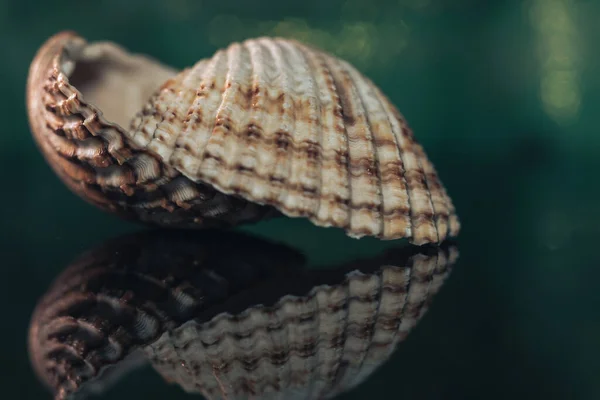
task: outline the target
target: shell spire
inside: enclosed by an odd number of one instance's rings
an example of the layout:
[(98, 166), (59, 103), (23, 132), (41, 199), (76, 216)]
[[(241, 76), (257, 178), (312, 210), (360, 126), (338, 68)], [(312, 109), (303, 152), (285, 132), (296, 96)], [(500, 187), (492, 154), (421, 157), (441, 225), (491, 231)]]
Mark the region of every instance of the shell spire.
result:
[[(179, 73), (141, 56), (132, 55), (111, 44), (89, 44), (74, 35), (58, 36), (43, 47), (41, 53), (61, 53), (53, 58), (38, 56), (33, 64), (46, 64), (42, 69), (32, 67), (29, 92), (37, 99), (30, 101), (30, 116), (37, 140), (45, 143), (43, 149), (53, 157), (49, 162), (86, 197), (100, 198), (99, 202), (113, 208), (126, 209), (139, 218), (165, 225), (206, 226), (206, 216), (216, 214), (234, 224), (261, 217), (270, 210), (292, 217), (306, 217), (318, 226), (343, 228), (350, 237), (374, 236), (385, 240), (407, 238), (414, 244), (439, 243), (458, 234), (460, 226), (454, 207), (433, 166), (400, 113), (377, 86), (346, 61), (293, 40), (265, 37), (234, 43)], [(95, 66), (106, 79), (91, 84), (81, 77), (70, 83), (67, 76), (79, 64)], [(128, 107), (111, 108), (111, 99), (126, 94)], [(162, 220), (149, 215), (148, 209), (161, 209)], [(206, 209), (206, 197), (216, 200)], [(118, 123), (108, 123), (109, 112)], [(174, 222), (167, 215), (178, 212)], [(82, 93), (74, 87), (83, 82)], [(89, 95), (96, 105), (84, 100)], [(104, 119), (100, 107), (108, 112)], [(129, 129), (120, 128), (129, 121)]]

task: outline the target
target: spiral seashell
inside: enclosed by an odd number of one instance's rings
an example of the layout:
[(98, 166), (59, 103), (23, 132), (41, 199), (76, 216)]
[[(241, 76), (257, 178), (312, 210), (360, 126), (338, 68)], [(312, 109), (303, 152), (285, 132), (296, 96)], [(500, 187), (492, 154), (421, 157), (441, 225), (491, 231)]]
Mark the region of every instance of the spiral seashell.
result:
[(218, 225), (223, 218), (230, 225), (261, 218), (273, 210), (291, 217), (304, 216), (317, 225), (342, 228), (352, 237), (372, 236), (384, 239), (408, 238), (414, 244), (438, 243), (459, 233), (460, 225), (452, 203), (435, 170), (405, 120), (380, 89), (347, 62), (293, 40), (277, 38), (259, 38), (236, 43), (176, 74), (173, 70), (141, 56), (133, 55), (110, 43), (90, 44), (70, 32), (51, 37), (36, 56), (30, 73), (28, 95), (30, 119), (35, 136), (50, 163), (67, 183), (96, 204), (165, 226), (195, 226)]
[(185, 391), (200, 393), (210, 399), (272, 398), (329, 398), (360, 383), (388, 358), (422, 316), (459, 255), (453, 245), (395, 248), (380, 256), (335, 267), (309, 269), (304, 267), (305, 257), (293, 249), (237, 233), (209, 233), (185, 234), (144, 233), (114, 240), (82, 256), (61, 274), (37, 305), (32, 318), (29, 335), (30, 357), (39, 377), (54, 390), (57, 399), (78, 398), (94, 392), (99, 393), (130, 370), (147, 361), (168, 381), (178, 383)]

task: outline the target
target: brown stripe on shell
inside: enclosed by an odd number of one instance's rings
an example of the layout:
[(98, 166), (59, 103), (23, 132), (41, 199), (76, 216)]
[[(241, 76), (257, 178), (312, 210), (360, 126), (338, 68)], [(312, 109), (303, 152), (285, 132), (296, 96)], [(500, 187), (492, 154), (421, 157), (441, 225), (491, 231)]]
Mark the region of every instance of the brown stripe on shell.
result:
[(343, 131), (343, 121), (339, 100), (331, 74), (326, 63), (324, 54), (312, 51), (304, 46), (296, 46), (306, 59), (312, 74), (317, 91), (321, 112), (319, 116), (320, 140), (321, 180), (321, 198), (315, 218), (322, 224), (326, 226), (348, 226), (350, 218), (350, 191), (348, 166), (348, 152), (347, 139), (345, 135), (331, 135), (334, 130)]
[[(393, 133), (389, 117), (372, 83), (366, 79), (361, 77), (358, 71), (350, 65), (345, 63), (346, 67), (353, 78), (354, 83), (362, 97), (367, 110), (373, 135), (374, 148), (376, 149), (378, 169), (378, 175), (380, 180), (382, 201), (382, 214), (389, 217), (383, 219), (383, 236), (411, 236), (410, 218), (408, 214), (395, 213), (394, 210), (409, 210), (408, 196), (405, 181), (402, 175), (403, 166), (397, 141)], [(389, 218), (390, 214), (396, 218)]]
[(248, 97), (250, 101), (246, 123), (248, 124), (239, 131), (244, 146), (243, 153), (235, 167), (241, 172), (243, 179), (238, 179), (233, 183), (234, 187), (246, 186), (253, 192), (253, 196), (260, 200), (270, 198), (274, 195), (269, 190), (268, 183), (252, 179), (248, 180), (248, 174), (263, 174), (268, 172), (272, 174), (271, 179), (273, 185), (285, 181), (287, 170), (287, 149), (282, 145), (277, 152), (275, 138), (270, 142), (263, 141), (263, 136), (268, 132), (278, 130), (273, 124), (280, 112), (275, 102), (264, 88), (271, 86), (274, 78), (273, 69), (274, 60), (270, 51), (262, 42), (249, 44), (242, 43), (242, 46), (249, 55), (251, 68), (252, 69), (249, 87), (250, 91)]
[(414, 146), (416, 142), (412, 139), (412, 132), (404, 121), (403, 117), (377, 87), (373, 87), (388, 115), (392, 130), (398, 144), (399, 154), (402, 161), (403, 169), (402, 173), (406, 186), (410, 206), (411, 232), (412, 243), (419, 244), (436, 242), (445, 239), (438, 236), (433, 220), (433, 208), (427, 192), (423, 176), (424, 172), (420, 166), (419, 159), (420, 154), (416, 153)]
[(215, 116), (214, 126), (204, 149), (200, 149), (204, 156), (198, 170), (203, 170), (207, 175), (224, 184), (230, 184), (237, 179), (232, 170), (220, 170), (215, 166), (218, 160), (228, 163), (232, 163), (239, 157), (239, 153), (242, 149), (243, 144), (238, 141), (235, 134), (247, 124), (247, 110), (251, 102), (245, 94), (247, 82), (251, 74), (251, 68), (246, 50), (240, 44), (230, 46), (226, 52), (227, 68), (223, 71), (216, 71), (225, 75), (225, 84)]
[(313, 79), (302, 79), (307, 72), (312, 73), (303, 56), (296, 47), (285, 41), (271, 41), (274, 47), (278, 47), (280, 62), (290, 75), (291, 86), (289, 91), (291, 95), (290, 106), (293, 110), (294, 122), (292, 129), (294, 136), (286, 141), (290, 146), (289, 152), (293, 155), (290, 161), (290, 174), (289, 179), (286, 183), (292, 187), (303, 187), (301, 196), (288, 195), (284, 197), (283, 203), (287, 209), (296, 208), (301, 213), (307, 215), (315, 215), (320, 200), (315, 196), (307, 195), (313, 193), (318, 195), (320, 191), (320, 173), (319, 169), (320, 162), (319, 137), (320, 133), (319, 125), (320, 107)]
[[(251, 112), (261, 110), (257, 107), (253, 107), (260, 96), (260, 91), (254, 90), (260, 86), (255, 85), (255, 69), (257, 65), (255, 58), (248, 47), (240, 43), (239, 47), (232, 45), (229, 49), (232, 55), (230, 70), (236, 70), (240, 65), (245, 66), (235, 78), (239, 83), (235, 96), (231, 97), (232, 103), (238, 106), (232, 114), (232, 120), (239, 121), (230, 133), (233, 137), (226, 138), (224, 156), (225, 162), (232, 162), (236, 164), (236, 169), (228, 170), (232, 173), (220, 175), (217, 168), (217, 180), (226, 186), (248, 186), (254, 195), (259, 199), (263, 190), (259, 185), (248, 185), (246, 174), (235, 172), (255, 171), (258, 163), (257, 154), (261, 151), (256, 147), (260, 133), (261, 126), (254, 123)], [(225, 104), (225, 97), (220, 107), (232, 107)], [(204, 163), (200, 166), (201, 170), (207, 167)], [(231, 151), (226, 149), (231, 146), (235, 146)]]
[[(457, 217), (455, 208), (451, 199), (448, 195), (445, 188), (441, 183), (433, 164), (426, 158), (423, 163), (428, 175), (428, 180), (431, 186), (435, 189), (432, 193), (432, 200), (435, 196), (437, 203), (436, 210), (442, 210), (438, 213), (438, 217), (442, 226), (446, 225), (447, 236), (454, 237), (458, 235), (460, 228), (460, 224)], [(419, 153), (424, 154), (424, 151), (421, 145), (415, 143), (415, 148)]]
[[(415, 168), (412, 172), (414, 176), (412, 181), (414, 185), (415, 199), (419, 199), (417, 203), (420, 207), (414, 207), (414, 223), (413, 228), (415, 231), (415, 244), (419, 244), (435, 242), (439, 241), (439, 233), (434, 218), (436, 213), (426, 173), (423, 166), (422, 154), (416, 146), (416, 142), (412, 130), (396, 109), (394, 109), (394, 113), (401, 126), (403, 132), (405, 132), (405, 136), (410, 143), (413, 152), (407, 153), (407, 156), (414, 156), (415, 161)], [(407, 174), (412, 171), (407, 171)]]
[[(130, 137), (135, 144), (142, 147), (148, 146), (160, 121), (163, 113), (167, 112), (167, 108), (171, 102), (177, 95), (177, 88), (182, 85), (182, 82), (186, 75), (181, 73), (171, 78), (164, 83), (155, 92), (150, 99), (136, 115), (130, 123), (130, 130), (136, 133)], [(189, 69), (185, 69), (181, 72), (187, 72)]]
[(200, 83), (200, 79), (199, 74), (195, 71), (202, 71), (206, 64), (201, 62), (195, 65), (184, 77), (181, 81), (172, 81), (162, 93), (171, 94), (173, 96), (161, 97), (159, 104), (165, 105), (165, 111), (156, 110), (154, 116), (159, 120), (154, 128), (152, 140), (146, 147), (156, 153), (164, 160), (168, 160), (173, 153), (176, 141), (184, 127), (186, 123), (186, 117), (189, 106), (196, 96), (196, 89)]
[[(350, 207), (351, 211), (348, 231), (350, 235), (366, 234), (379, 237), (381, 233), (381, 218), (380, 213), (381, 201), (376, 162), (376, 155), (372, 146), (371, 134), (363, 104), (348, 73), (337, 60), (326, 56), (325, 59), (332, 77), (340, 103), (340, 109), (344, 123), (344, 127), (348, 145), (348, 162), (347, 166), (349, 173), (351, 193)], [(378, 207), (358, 210), (354, 208), (357, 203), (364, 203), (369, 201)]]
[[(434, 216), (436, 228), (439, 236), (444, 237), (448, 236), (448, 219), (450, 214), (449, 205), (452, 201), (446, 197), (436, 172), (432, 164), (427, 160), (423, 160), (422, 164), (424, 171), (428, 189), (431, 197), (433, 208), (435, 212)], [(419, 146), (415, 146), (418, 152), (423, 153)]]
[[(226, 69), (227, 55), (225, 51), (219, 50), (213, 58), (207, 61), (205, 69), (201, 74), (201, 85), (196, 91), (196, 97), (187, 113), (185, 129), (179, 135), (176, 142), (176, 147), (169, 161), (170, 165), (181, 165), (182, 170), (196, 171), (200, 166), (206, 145), (215, 126), (215, 116), (225, 85), (225, 75), (219, 73)], [(185, 73), (180, 75), (184, 77)]]

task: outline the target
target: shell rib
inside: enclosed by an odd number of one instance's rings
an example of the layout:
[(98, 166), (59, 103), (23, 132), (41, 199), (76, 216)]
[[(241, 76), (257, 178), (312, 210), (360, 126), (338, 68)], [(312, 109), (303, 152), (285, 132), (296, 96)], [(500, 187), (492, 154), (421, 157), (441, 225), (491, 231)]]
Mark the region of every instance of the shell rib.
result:
[(422, 316), (449, 273), (458, 255), (455, 246), (401, 248), (392, 250), (381, 256), (340, 266), (310, 270), (302, 267), (305, 258), (292, 249), (240, 234), (207, 232), (197, 235), (146, 233), (114, 240), (84, 255), (63, 272), (36, 306), (29, 331), (29, 347), (32, 362), (40, 378), (55, 391), (57, 399), (78, 397), (94, 391), (101, 392), (130, 369), (148, 360), (167, 381), (176, 383), (189, 392), (200, 392), (208, 398), (291, 398), (314, 399), (331, 397), (360, 383), (388, 358)]
[(164, 226), (185, 227), (230, 226), (279, 214), (306, 217), (319, 226), (343, 228), (350, 237), (374, 236), (383, 239), (407, 238), (414, 244), (439, 243), (458, 234), (460, 226), (455, 209), (434, 168), (403, 117), (379, 88), (347, 62), (292, 40), (276, 38), (260, 38), (234, 44), (178, 73), (145, 57), (131, 54), (110, 43), (88, 43), (74, 33), (62, 33), (50, 39), (39, 51), (31, 67), (28, 85), (28, 110), (34, 136), (51, 166), (70, 188), (94, 204), (124, 216)]
[(160, 157), (148, 150), (137, 146), (130, 141), (121, 125), (106, 118), (98, 107), (88, 101), (69, 80), (74, 77), (82, 81), (91, 98), (100, 102), (125, 125), (164, 79), (175, 74), (174, 70), (143, 56), (129, 54), (119, 47), (109, 43), (89, 44), (71, 31), (56, 35), (48, 40), (37, 53), (30, 69), (27, 87), (27, 99), (29, 119), (35, 141), (49, 164), (65, 184), (78, 195), (96, 206), (124, 217), (163, 226), (178, 227), (230, 226), (268, 216), (270, 210), (232, 196), (227, 196), (204, 184), (191, 181), (163, 162)]

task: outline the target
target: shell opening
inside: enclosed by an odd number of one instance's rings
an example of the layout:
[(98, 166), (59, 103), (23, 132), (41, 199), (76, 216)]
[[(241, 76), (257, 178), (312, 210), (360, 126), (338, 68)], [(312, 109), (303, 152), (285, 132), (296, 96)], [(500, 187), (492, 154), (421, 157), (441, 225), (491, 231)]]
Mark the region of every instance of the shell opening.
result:
[(100, 42), (79, 46), (67, 47), (61, 59), (60, 66), (62, 71), (68, 78), (70, 84), (78, 90), (86, 101), (92, 104), (101, 111), (105, 119), (126, 128), (131, 119), (144, 105), (160, 84), (175, 75), (177, 71), (145, 56), (130, 54), (121, 48), (111, 43)]

